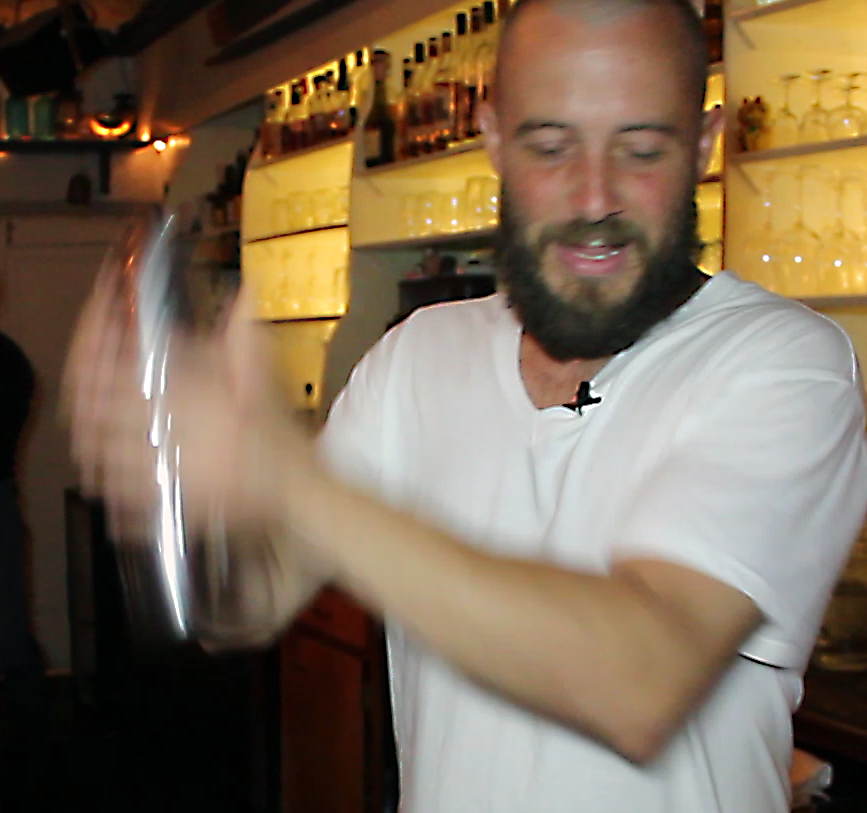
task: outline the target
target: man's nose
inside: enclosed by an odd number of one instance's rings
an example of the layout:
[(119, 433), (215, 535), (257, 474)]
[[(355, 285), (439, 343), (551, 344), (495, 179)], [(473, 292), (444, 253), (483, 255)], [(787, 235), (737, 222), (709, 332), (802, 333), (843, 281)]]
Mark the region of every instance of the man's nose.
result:
[(614, 162), (606, 156), (585, 156), (576, 161), (576, 165), (571, 169), (572, 181), (569, 198), (570, 213), (572, 217), (581, 217), (590, 222), (600, 222), (613, 215), (621, 214), (623, 209), (619, 194)]

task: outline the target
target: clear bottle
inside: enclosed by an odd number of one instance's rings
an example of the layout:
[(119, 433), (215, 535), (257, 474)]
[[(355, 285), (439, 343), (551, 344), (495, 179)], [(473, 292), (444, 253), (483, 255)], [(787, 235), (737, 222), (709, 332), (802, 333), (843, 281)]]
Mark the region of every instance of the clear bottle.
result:
[(352, 124), (350, 109), (350, 91), (347, 60), (344, 58), (340, 60), (337, 83), (332, 93), (331, 118), (330, 123), (332, 136), (338, 138), (346, 136), (350, 131)]
[(440, 64), (439, 43), (437, 37), (431, 37), (428, 42), (426, 67), (421, 82), (422, 88), (421, 92), (422, 130), (420, 141), (420, 149), (423, 154), (431, 153), (435, 150), (438, 99), (435, 87), (435, 81)]
[(482, 7), (474, 6), (471, 12), (471, 28), (462, 65), (462, 79), (466, 89), (466, 101), (463, 118), (463, 130), (465, 138), (472, 138), (478, 135), (477, 124), (477, 110), (480, 99), (480, 88), (483, 92), (483, 79), (480, 74), (480, 51), (484, 44), (484, 17)]
[(461, 141), (467, 138), (467, 125), (469, 104), (468, 87), (466, 80), (468, 73), (465, 69), (465, 64), (470, 52), (470, 41), (468, 19), (466, 12), (459, 12), (456, 17), (456, 34), (453, 44), (453, 57), (456, 80), (456, 100), (457, 104), (456, 119), (456, 129), (455, 140)]
[(414, 45), (414, 63), (408, 97), (407, 110), (406, 144), (408, 157), (415, 157), (422, 153), (421, 144), (423, 133), (423, 84), (426, 65), (425, 61), (426, 55), (424, 43), (419, 42)]
[(311, 145), (319, 145), (329, 137), (329, 122), (330, 114), (328, 108), (328, 98), (326, 88), (328, 79), (324, 73), (314, 77), (314, 89), (308, 104), (311, 138)]
[(372, 104), (364, 126), (364, 139), (365, 159), (367, 167), (374, 167), (393, 162), (395, 158), (394, 147), (396, 127), (389, 101), (387, 87), (390, 68), (390, 55), (388, 51), (379, 48), (374, 52), (373, 63), (374, 91)]
[(359, 49), (355, 53), (349, 78), (350, 90), (350, 106), (351, 126), (355, 127), (357, 123), (366, 117), (372, 97), (370, 92), (372, 80), (370, 65), (366, 63), (364, 49)]
[(402, 88), (395, 107), (395, 117), (397, 129), (395, 146), (396, 160), (403, 160), (409, 157), (407, 134), (409, 123), (409, 108), (412, 79), (413, 75), (412, 60), (408, 57), (403, 59)]
[(301, 100), (298, 82), (292, 84), (290, 102), (282, 128), (282, 153), (288, 153), (295, 152), (300, 148), (297, 142), (297, 127), (296, 122), (300, 112), (300, 104)]
[(457, 113), (458, 75), (454, 57), (451, 32), (447, 31), (441, 35), (439, 56), (432, 82), (433, 100), (433, 131), (431, 143), (434, 150), (441, 150), (457, 139)]
[[(499, 28), (496, 15), (496, 6), (493, 0), (486, 0), (483, 6), (484, 27), (481, 42), (477, 51), (480, 101), (486, 101), (491, 98), (496, 64), (497, 49), (499, 36)], [(475, 131), (480, 132), (480, 127), (476, 121)]]
[(311, 95), (309, 82), (306, 77), (298, 81), (299, 105), (296, 122), (296, 143), (297, 149), (304, 149), (312, 145), (312, 127), (310, 115), (310, 103)]
[(282, 127), (287, 108), (286, 89), (283, 85), (268, 93), (265, 103), (264, 119), (260, 127), (261, 150), (264, 157), (275, 156), (280, 154), (282, 143)]

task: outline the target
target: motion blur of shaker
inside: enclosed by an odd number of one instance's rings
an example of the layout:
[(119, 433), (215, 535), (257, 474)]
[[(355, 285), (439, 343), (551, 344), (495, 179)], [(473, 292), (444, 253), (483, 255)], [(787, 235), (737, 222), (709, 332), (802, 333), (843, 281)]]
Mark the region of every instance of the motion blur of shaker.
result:
[(134, 641), (140, 647), (149, 649), (195, 641), (212, 650), (257, 647), (267, 644), (280, 632), (281, 620), (276, 609), (280, 565), (268, 538), (231, 539), (219, 505), (212, 506), (206, 533), (189, 534), (184, 522), (183, 455), (171, 427), (172, 358), (181, 332), (193, 329), (193, 312), (189, 284), (190, 251), (178, 237), (172, 220), (134, 227), (106, 260), (97, 283), (105, 286), (124, 319), (122, 345), (136, 347), (142, 398), (147, 402), (150, 424), (148, 439), (154, 451), (152, 506), (144, 516), (131, 514), (114, 505), (108, 508)]

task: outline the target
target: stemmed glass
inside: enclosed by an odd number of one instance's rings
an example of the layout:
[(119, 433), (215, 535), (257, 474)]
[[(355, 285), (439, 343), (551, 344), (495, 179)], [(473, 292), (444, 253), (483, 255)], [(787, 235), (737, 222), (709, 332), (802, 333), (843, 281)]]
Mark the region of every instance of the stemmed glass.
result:
[(799, 143), (800, 133), (800, 123), (798, 118), (792, 111), (790, 105), (791, 84), (801, 78), (799, 74), (786, 74), (779, 79), (784, 88), (784, 104), (778, 113), (774, 121), (772, 133), (773, 147), (780, 147), (791, 146)]
[(860, 173), (852, 177), (858, 183), (859, 189), (861, 217), (861, 230), (859, 259), (850, 282), (850, 293), (855, 294), (867, 294), (867, 185), (864, 174)]
[(797, 297), (809, 296), (815, 292), (816, 274), (816, 259), (821, 243), (818, 236), (806, 226), (804, 216), (805, 180), (811, 169), (799, 168), (794, 176), (797, 187), (796, 202), (796, 215), (794, 225), (777, 236), (773, 242), (772, 255), (776, 254), (779, 258), (779, 278), (785, 295)]
[(853, 282), (862, 275), (859, 269), (861, 262), (861, 242), (859, 237), (846, 227), (844, 215), (844, 203), (846, 182), (855, 179), (852, 175), (841, 172), (831, 176), (831, 182), (835, 192), (836, 202), (834, 221), (831, 232), (824, 240), (818, 254), (817, 260), (819, 284), (818, 293), (822, 295), (851, 294)]
[(762, 210), (761, 225), (750, 234), (745, 244), (743, 258), (745, 275), (772, 291), (781, 292), (778, 257), (775, 252), (773, 224), (772, 215), (773, 185), (780, 172), (774, 170), (767, 170), (762, 174), (759, 185), (762, 196)]
[(852, 104), (852, 93), (861, 87), (854, 82), (861, 73), (852, 73), (845, 76), (846, 81), (843, 89), (847, 99), (843, 105), (830, 111), (828, 118), (828, 126), (830, 139), (838, 139), (855, 138), (867, 133), (867, 112)]
[(822, 85), (830, 79), (831, 71), (827, 69), (820, 69), (813, 72), (811, 76), (815, 83), (815, 100), (802, 119), (800, 129), (800, 143), (813, 143), (829, 140), (828, 123), (828, 111), (821, 105), (821, 93)]

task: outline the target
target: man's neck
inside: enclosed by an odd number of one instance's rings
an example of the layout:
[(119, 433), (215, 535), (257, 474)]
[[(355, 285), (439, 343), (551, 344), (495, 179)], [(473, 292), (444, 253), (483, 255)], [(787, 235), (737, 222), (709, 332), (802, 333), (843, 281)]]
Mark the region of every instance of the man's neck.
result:
[(550, 357), (532, 336), (524, 332), (522, 336), (520, 354), (520, 372), (527, 393), (534, 405), (539, 409), (566, 404), (574, 399), (581, 381), (591, 381), (607, 362), (608, 358), (603, 359), (558, 361)]

